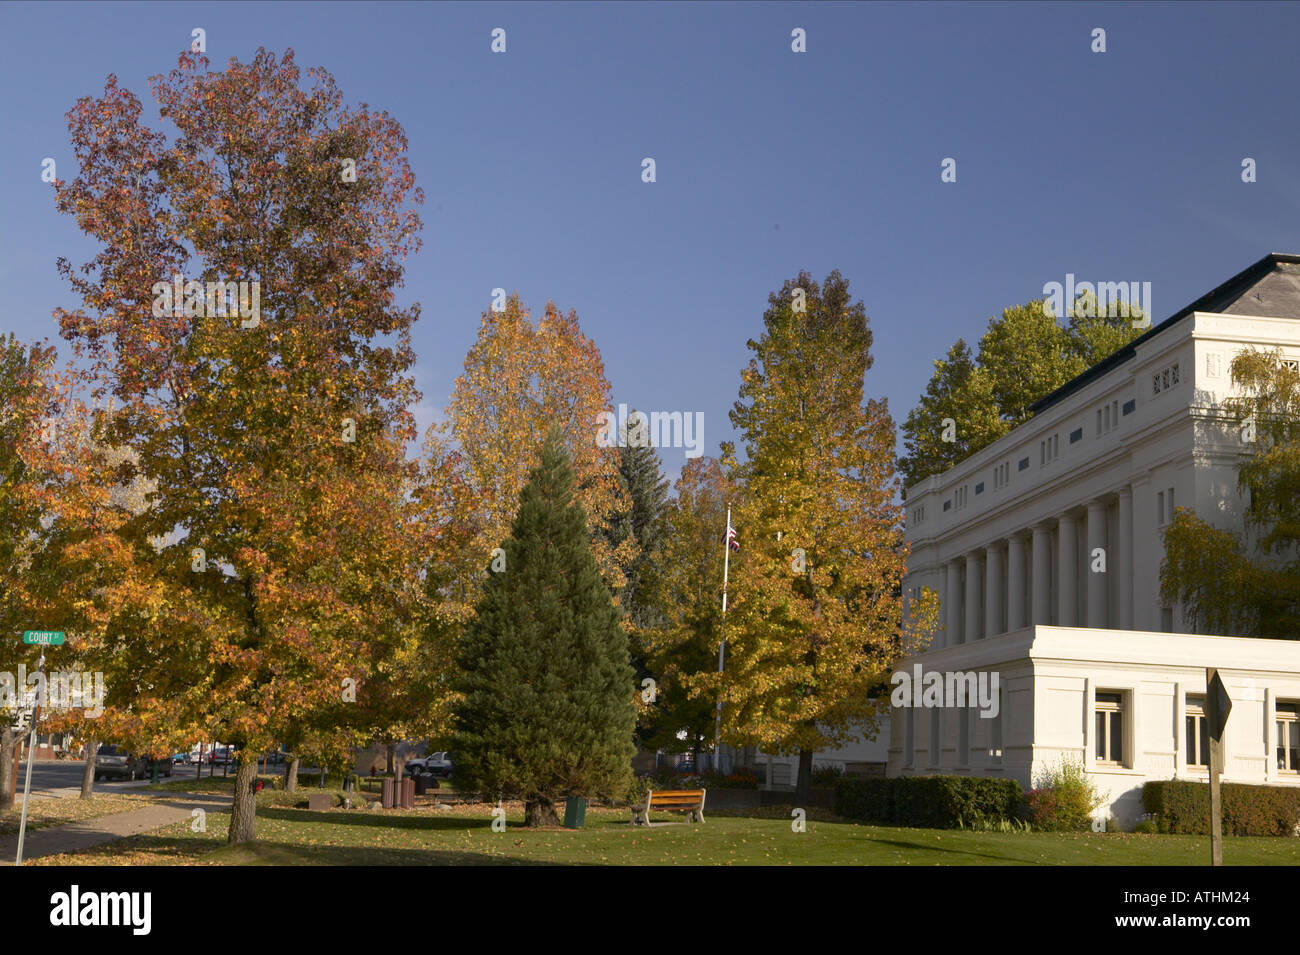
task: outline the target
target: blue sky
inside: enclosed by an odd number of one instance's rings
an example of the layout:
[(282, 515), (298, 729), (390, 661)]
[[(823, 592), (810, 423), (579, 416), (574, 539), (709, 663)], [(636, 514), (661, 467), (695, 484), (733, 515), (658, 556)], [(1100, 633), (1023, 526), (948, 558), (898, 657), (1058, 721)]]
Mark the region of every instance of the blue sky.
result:
[[(733, 435), (727, 417), (770, 291), (804, 268), (819, 278), (838, 267), (866, 306), (876, 337), (866, 393), (885, 397), (900, 422), (925, 387), (935, 359), (959, 336), (977, 340), (990, 315), (1074, 274), (1081, 281), (1151, 281), (1155, 320), (1161, 320), (1269, 251), (1300, 251), (1300, 125), (1296, 110), (1298, 4), (675, 4), (98, 3), (0, 4), (0, 277), (5, 285), (0, 330), (59, 341), (50, 310), (78, 304), (54, 267), (58, 254), (82, 263), (94, 253), (39, 179), (43, 157), (55, 158), (62, 179), (76, 174), (63, 115), (80, 95), (98, 95), (110, 71), (145, 101), (150, 125), (159, 125), (145, 78), (170, 69), (196, 26), (204, 27), (213, 68), (264, 47), (331, 70), (349, 102), (385, 109), (405, 126), (417, 182), (426, 191), (424, 248), (408, 262), (406, 297), (424, 308), (415, 332), (423, 426), (443, 409), (494, 287), (518, 290), (538, 317), (547, 298), (574, 310), (602, 351), (616, 400), (648, 410), (704, 412), (706, 454)], [(507, 53), (488, 49), (494, 27), (507, 30)], [(1257, 160), (1258, 182), (1241, 182), (1242, 158)], [(791, 52), (791, 29), (807, 31), (807, 53)], [(656, 159), (657, 182), (641, 182), (642, 158)], [(939, 181), (945, 157), (957, 160), (957, 182)], [(1106, 53), (1090, 52), (1094, 27), (1106, 29)], [(665, 450), (665, 469), (675, 475), (683, 452)]]

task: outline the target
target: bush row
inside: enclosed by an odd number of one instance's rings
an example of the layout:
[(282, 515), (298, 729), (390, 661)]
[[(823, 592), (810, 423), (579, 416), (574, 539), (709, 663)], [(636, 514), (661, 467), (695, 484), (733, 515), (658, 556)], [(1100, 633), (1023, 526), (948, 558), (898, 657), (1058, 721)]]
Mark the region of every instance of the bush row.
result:
[(1017, 819), (1023, 797), (1021, 787), (1015, 780), (978, 777), (932, 775), (925, 776), (886, 778), (841, 777), (835, 784), (834, 811), (842, 817), (876, 824), (933, 828), (969, 828), (993, 825)]
[[(1221, 787), (1223, 831), (1225, 835), (1246, 836), (1294, 836), (1300, 826), (1300, 787), (1288, 787), (1224, 783)], [(1203, 782), (1180, 780), (1148, 781), (1143, 788), (1144, 807), (1153, 817), (1160, 832), (1205, 835), (1209, 833), (1209, 787)]]

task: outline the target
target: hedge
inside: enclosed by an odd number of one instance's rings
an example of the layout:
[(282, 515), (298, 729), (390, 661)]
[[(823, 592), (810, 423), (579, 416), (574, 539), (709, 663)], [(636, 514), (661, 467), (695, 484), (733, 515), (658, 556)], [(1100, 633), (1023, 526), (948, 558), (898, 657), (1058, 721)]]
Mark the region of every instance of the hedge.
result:
[(983, 823), (995, 823), (1017, 819), (1024, 795), (1018, 782), (1008, 779), (959, 776), (930, 775), (926, 776), (887, 778), (843, 777), (835, 785), (834, 811), (842, 817), (875, 824), (933, 828), (955, 828)]
[[(1244, 836), (1294, 836), (1300, 824), (1300, 787), (1290, 787), (1221, 783), (1223, 832), (1227, 835)], [(1143, 801), (1147, 812), (1153, 815), (1160, 832), (1205, 835), (1209, 833), (1209, 783), (1184, 780), (1147, 781), (1143, 789)]]

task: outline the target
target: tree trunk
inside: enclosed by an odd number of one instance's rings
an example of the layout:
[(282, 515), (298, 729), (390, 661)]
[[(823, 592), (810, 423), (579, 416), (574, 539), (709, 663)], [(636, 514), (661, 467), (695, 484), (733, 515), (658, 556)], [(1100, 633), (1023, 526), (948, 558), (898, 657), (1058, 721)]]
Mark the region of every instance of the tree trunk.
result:
[(85, 753), (80, 798), (89, 800), (93, 798), (93, 794), (95, 771), (95, 757), (98, 747), (98, 741), (92, 737), (86, 737), (84, 748)]
[(16, 764), (15, 757), (15, 738), (9, 720), (7, 716), (1, 718), (3, 726), (0, 730), (0, 812), (12, 810), (14, 802), (13, 798), (15, 783)]
[(798, 773), (795, 796), (795, 803), (797, 807), (807, 808), (810, 796), (811, 778), (814, 750), (799, 750), (799, 758)]
[(389, 743), (386, 747), (386, 772), (390, 775), (394, 774), (395, 744)]
[(530, 828), (543, 827), (559, 827), (559, 820), (554, 803), (549, 799), (542, 796), (526, 801), (526, 808), (525, 825)]
[(296, 792), (298, 779), (299, 757), (295, 754), (290, 757), (286, 771), (286, 777), (285, 788), (286, 792), (291, 793)]
[(235, 783), (235, 790), (228, 839), (228, 845), (255, 841), (255, 814), (256, 806), (253, 788), (256, 777), (256, 762), (252, 760), (243, 760), (238, 765)]

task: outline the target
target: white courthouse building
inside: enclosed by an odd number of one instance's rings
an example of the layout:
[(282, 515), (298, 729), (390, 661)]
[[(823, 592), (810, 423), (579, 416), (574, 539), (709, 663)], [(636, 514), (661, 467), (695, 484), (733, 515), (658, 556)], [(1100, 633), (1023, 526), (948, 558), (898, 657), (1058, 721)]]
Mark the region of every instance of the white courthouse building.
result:
[(965, 774), (1014, 778), (1027, 788), (1064, 757), (1081, 761), (1108, 799), (1106, 811), (1128, 827), (1143, 813), (1142, 784), (1150, 779), (1207, 779), (1204, 707), (1206, 667), (1219, 667), (1233, 704), (1225, 735), (1225, 782), (1300, 785), (1300, 642), (1195, 633), (1180, 609), (1160, 598), (1161, 532), (1179, 506), (1216, 526), (1240, 531), (1244, 525), (1236, 471), (1245, 447), (1240, 430), (1213, 410), (1231, 391), (1230, 362), (1244, 348), (1280, 349), (1287, 361), (1300, 361), (1300, 255), (1273, 254), (1262, 259), (1036, 404), (1033, 418), (946, 472), (923, 480), (906, 491), (907, 536), (912, 548), (905, 593), (928, 586), (941, 597), (940, 625), (926, 650), (902, 661), (898, 670), (998, 673), (1000, 712), (991, 719), (970, 708), (895, 707), (890, 721), (887, 775)]

